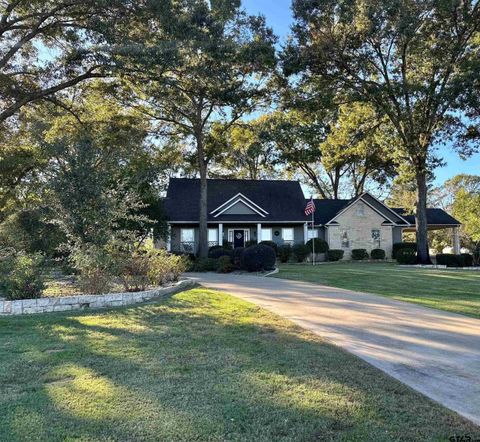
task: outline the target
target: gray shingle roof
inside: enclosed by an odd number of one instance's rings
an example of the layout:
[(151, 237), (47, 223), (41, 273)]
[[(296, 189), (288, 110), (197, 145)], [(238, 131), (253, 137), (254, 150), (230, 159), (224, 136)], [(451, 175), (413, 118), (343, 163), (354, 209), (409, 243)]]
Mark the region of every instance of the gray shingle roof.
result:
[[(279, 221), (308, 221), (304, 213), (305, 203), (304, 195), (300, 185), (297, 181), (274, 180), (242, 180), (220, 179), (208, 179), (207, 184), (207, 194), (208, 220), (217, 222), (228, 221), (253, 221), (265, 223)], [(200, 179), (171, 178), (164, 203), (165, 210), (170, 221), (198, 221), (199, 213)], [(269, 213), (264, 217), (257, 215), (230, 215), (222, 214), (215, 218), (210, 212), (238, 194), (239, 192)]]
[[(438, 208), (427, 208), (427, 225), (451, 225), (453, 226), (462, 224), (459, 221), (442, 209)], [(392, 210), (399, 214), (411, 224), (415, 226), (415, 215), (406, 214), (405, 209), (401, 208), (392, 208)]]
[[(311, 216), (305, 216), (304, 211), (307, 202), (300, 185), (297, 181), (275, 180), (249, 180), (207, 179), (208, 197), (207, 205), (208, 211), (208, 221), (222, 222), (237, 221), (269, 223), (280, 222), (302, 222), (311, 220)], [(199, 212), (200, 179), (171, 178), (169, 184), (164, 204), (167, 217), (170, 221), (179, 221), (198, 222)], [(214, 217), (211, 212), (233, 197), (240, 193), (269, 213), (264, 217), (252, 214), (244, 215), (232, 215), (224, 214)], [(315, 224), (323, 226), (355, 199), (314, 199), (316, 210), (314, 216)], [(459, 225), (460, 222), (441, 209), (429, 208), (427, 212), (427, 220), (429, 225)], [(400, 215), (411, 224), (415, 224), (415, 217), (411, 215), (405, 215), (404, 209), (398, 208), (391, 209)], [(405, 225), (400, 218), (396, 221), (399, 226)], [(390, 218), (393, 214), (385, 212)]]

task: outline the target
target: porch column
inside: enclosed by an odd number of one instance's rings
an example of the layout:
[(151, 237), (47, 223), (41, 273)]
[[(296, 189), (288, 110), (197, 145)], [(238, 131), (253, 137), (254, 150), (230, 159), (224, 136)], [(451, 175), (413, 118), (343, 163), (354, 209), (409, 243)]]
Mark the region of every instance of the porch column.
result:
[(223, 246), (223, 225), (221, 222), (218, 226), (218, 242), (220, 246)]
[(169, 224), (167, 224), (167, 233), (166, 244), (166, 248), (167, 252), (170, 252), (171, 250), (171, 225)]
[(308, 240), (308, 223), (305, 223), (304, 226), (304, 243), (306, 244)]
[(257, 243), (260, 243), (262, 240), (262, 225), (263, 224), (259, 223), (257, 225)]
[(452, 230), (453, 236), (453, 248), (454, 254), (460, 254), (460, 244), (459, 229), (458, 227), (454, 227)]

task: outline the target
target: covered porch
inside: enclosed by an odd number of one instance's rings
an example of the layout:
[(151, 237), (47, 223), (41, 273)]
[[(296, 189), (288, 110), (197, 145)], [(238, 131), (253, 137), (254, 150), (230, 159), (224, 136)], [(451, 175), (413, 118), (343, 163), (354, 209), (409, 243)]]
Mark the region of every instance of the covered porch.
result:
[[(208, 243), (209, 247), (216, 246), (244, 247), (253, 243), (259, 243), (262, 241), (274, 241), (277, 245), (305, 243), (308, 239), (307, 223), (208, 223)], [(168, 251), (175, 251), (185, 253), (196, 253), (198, 249), (199, 235), (199, 228), (197, 223), (188, 225), (186, 224), (175, 224), (173, 223), (169, 225), (169, 237), (166, 245)]]

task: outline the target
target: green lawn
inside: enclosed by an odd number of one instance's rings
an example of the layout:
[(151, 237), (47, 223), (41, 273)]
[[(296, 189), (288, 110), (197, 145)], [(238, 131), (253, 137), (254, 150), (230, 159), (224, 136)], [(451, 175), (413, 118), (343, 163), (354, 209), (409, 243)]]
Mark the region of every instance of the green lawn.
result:
[(445, 440), (453, 434), (478, 434), (478, 429), (452, 412), (432, 402), (353, 356), (290, 323), (255, 306), (228, 295), (203, 289), (194, 289), (153, 304), (102, 311), (70, 314), (64, 313), (0, 319), (0, 441), (126, 440), (245, 441), (317, 440), (376, 441), (399, 440)]
[(280, 266), (280, 272), (275, 277), (298, 280), (382, 295), (427, 306), (480, 318), (480, 271), (466, 271), (431, 269), (409, 268), (401, 267), (395, 264), (357, 263), (334, 263), (312, 266), (307, 264), (303, 265), (287, 264)]

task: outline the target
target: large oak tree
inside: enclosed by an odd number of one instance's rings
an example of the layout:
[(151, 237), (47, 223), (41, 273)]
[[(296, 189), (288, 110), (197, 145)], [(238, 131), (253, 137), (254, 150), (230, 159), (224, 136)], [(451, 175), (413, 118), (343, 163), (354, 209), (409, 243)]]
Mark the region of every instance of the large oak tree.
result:
[[(153, 3), (145, 6), (142, 13), (145, 19), (141, 22), (144, 51), (126, 53), (124, 58), (125, 68), (126, 102), (132, 103), (157, 125), (157, 133), (163, 137), (181, 136), (190, 142), (200, 177), (199, 256), (206, 257), (208, 252), (207, 223), (207, 193), (208, 157), (206, 151), (206, 139), (215, 123), (226, 130), (248, 112), (252, 112), (265, 96), (265, 81), (275, 64), (274, 36), (262, 17), (250, 16), (241, 9), (239, 0), (210, 1), (202, 0), (188, 0), (180, 2), (174, 1), (169, 3), (168, 8), (160, 8)], [(166, 54), (170, 56), (158, 58), (155, 54)], [(165, 58), (171, 61), (167, 64), (163, 62)]]
[(417, 257), (419, 262), (429, 262), (426, 210), (427, 194), (427, 178), (440, 162), (435, 149), (435, 144), (447, 140), (465, 124), (461, 103), (478, 87), (480, 7), (479, 1), (411, 0), (356, 0), (345, 2), (334, 0), (294, 0), (293, 5), (295, 20), (293, 39), (284, 52), (285, 71), (296, 76), (294, 81), (308, 83), (312, 91), (334, 90), (345, 100), (365, 101), (373, 105), (378, 112), (387, 116), (395, 128), (400, 141), (394, 148), (399, 159), (410, 167), (415, 176), (417, 191), (416, 211), (417, 227)]

